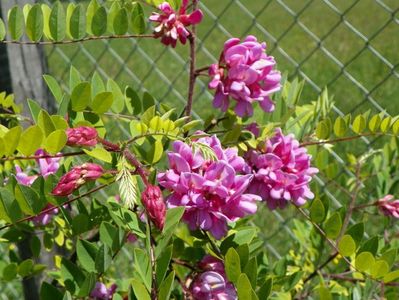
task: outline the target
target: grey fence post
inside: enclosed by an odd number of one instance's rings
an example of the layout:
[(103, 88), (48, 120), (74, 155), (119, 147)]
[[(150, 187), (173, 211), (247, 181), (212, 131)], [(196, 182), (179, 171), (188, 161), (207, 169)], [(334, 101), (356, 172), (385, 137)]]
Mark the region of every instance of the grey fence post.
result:
[[(8, 58), (8, 62), (1, 65), (2, 69), (1, 74), (10, 77), (8, 81), (2, 82), (1, 89), (9, 92), (13, 92), (17, 103), (23, 103), (25, 114), (28, 113), (26, 101), (29, 98), (37, 100), (42, 107), (51, 111), (52, 107), (48, 99), (48, 91), (43, 81), (42, 75), (45, 73), (45, 59), (42, 47), (28, 45), (24, 46), (18, 45), (7, 45), (6, 52), (4, 48), (0, 49), (0, 55), (3, 62), (6, 61), (6, 55)], [(38, 278), (26, 278), (22, 281), (24, 297), (28, 300), (39, 300), (39, 289), (40, 283)], [(0, 0), (0, 9), (4, 20), (7, 20), (7, 13), (12, 6), (17, 5), (21, 7), (28, 3), (34, 3), (34, 0)], [(32, 252), (30, 247), (31, 235), (29, 234), (26, 239), (17, 245), (19, 254), (22, 260), (32, 258)], [(48, 260), (48, 254), (40, 258), (41, 261)], [(5, 70), (8, 66), (9, 70)]]

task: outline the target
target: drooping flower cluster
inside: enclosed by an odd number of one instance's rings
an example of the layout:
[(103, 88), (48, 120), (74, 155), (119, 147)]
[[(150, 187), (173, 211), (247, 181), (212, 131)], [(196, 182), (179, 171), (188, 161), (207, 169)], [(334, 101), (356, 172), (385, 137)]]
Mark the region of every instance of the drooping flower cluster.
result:
[(387, 195), (381, 199), (377, 201), (378, 206), (382, 213), (386, 216), (391, 216), (395, 218), (399, 218), (399, 198), (398, 200), (394, 200), (393, 201), (394, 197), (393, 195)]
[(158, 229), (162, 230), (164, 226), (166, 215), (166, 206), (163, 198), (162, 193), (159, 187), (148, 184), (145, 189), (142, 193), (141, 199), (142, 203), (145, 208), (147, 213), (151, 220), (155, 225)]
[(252, 116), (253, 112), (253, 102), (259, 102), (261, 108), (266, 112), (272, 112), (274, 109), (274, 104), (270, 98), (271, 94), (280, 90), (281, 73), (275, 69), (276, 62), (273, 57), (266, 54), (266, 43), (259, 43), (255, 36), (247, 36), (241, 44), (240, 39), (236, 38), (229, 39), (224, 46), (224, 50), (220, 59), (219, 64), (212, 64), (209, 70), (209, 74), (212, 78), (208, 88), (216, 90), (213, 103), (214, 107), (219, 108), (223, 111), (227, 110), (230, 104), (230, 97), (236, 101), (235, 111), (238, 116)]
[(168, 154), (170, 169), (158, 175), (158, 182), (172, 193), (167, 198), (168, 207), (184, 206), (186, 208), (183, 219), (189, 226), (191, 230), (200, 229), (209, 231), (215, 238), (220, 239), (227, 233), (227, 222), (235, 221), (249, 214), (255, 213), (257, 208), (256, 202), (260, 197), (245, 192), (254, 175), (249, 174), (243, 175), (237, 174), (246, 172), (248, 167), (242, 158), (237, 155), (237, 150), (232, 148), (223, 149), (218, 138), (215, 136), (202, 138), (195, 142), (204, 145), (212, 149), (216, 156), (216, 160), (205, 159), (203, 152), (187, 144), (180, 141), (174, 142), (173, 147), (174, 151)]
[(191, 292), (194, 299), (200, 300), (204, 299), (213, 300), (233, 300), (238, 299), (236, 291), (232, 283), (228, 281), (226, 275), (224, 265), (222, 261), (214, 257), (207, 255), (202, 260), (199, 264), (200, 269), (204, 271), (197, 275), (194, 279), (191, 286)]
[[(39, 166), (39, 175), (29, 175), (23, 171), (17, 164), (15, 167), (16, 171), (16, 178), (19, 184), (30, 186), (39, 176), (43, 176), (45, 178), (52, 174), (55, 174), (59, 168), (60, 157), (53, 158), (40, 158), (36, 160)], [(54, 215), (58, 214), (58, 209), (55, 208), (50, 211), (46, 213), (42, 213), (31, 220), (37, 225), (45, 225), (49, 224), (52, 219)], [(48, 155), (44, 150), (40, 149), (35, 152), (35, 156), (39, 156), (37, 157)], [(49, 204), (42, 210), (45, 211), (55, 206)]]
[(280, 128), (277, 128), (274, 136), (266, 141), (264, 147), (260, 152), (252, 151), (248, 153), (248, 161), (252, 168), (255, 175), (255, 179), (251, 182), (248, 192), (261, 196), (270, 209), (283, 208), (290, 202), (296, 205), (303, 205), (308, 199), (312, 199), (314, 195), (311, 191), (309, 185), (313, 175), (319, 171), (315, 168), (311, 167), (311, 157), (307, 152), (306, 148), (300, 146), (299, 143), (292, 134), (284, 136)]
[(117, 285), (116, 284), (112, 284), (110, 288), (107, 288), (105, 284), (100, 282), (96, 282), (95, 288), (91, 291), (90, 296), (91, 297), (95, 298), (93, 299), (104, 300), (108, 300), (112, 299), (114, 294), (115, 294), (117, 287)]
[(194, 10), (191, 14), (187, 14), (187, 8), (189, 1), (187, 0), (183, 0), (182, 4), (179, 11), (175, 11), (168, 2), (164, 2), (158, 6), (160, 13), (152, 13), (152, 16), (148, 19), (153, 22), (159, 23), (159, 25), (154, 29), (154, 33), (157, 38), (161, 38), (161, 42), (166, 45), (170, 45), (175, 48), (177, 43), (178, 38), (182, 44), (185, 44), (191, 33), (187, 28), (188, 26), (197, 24), (201, 22), (203, 17), (203, 13), (200, 9)]
[(99, 165), (92, 163), (85, 163), (84, 165), (78, 166), (73, 167), (69, 172), (62, 176), (56, 187), (53, 189), (52, 194), (56, 196), (67, 196), (73, 193), (77, 189), (83, 185), (88, 181), (95, 180), (102, 176), (104, 172), (103, 168)]
[(67, 138), (67, 145), (72, 146), (79, 146), (77, 147), (86, 146), (95, 146), (97, 143), (98, 134), (96, 129), (91, 127), (83, 126), (74, 128), (69, 128), (66, 130)]

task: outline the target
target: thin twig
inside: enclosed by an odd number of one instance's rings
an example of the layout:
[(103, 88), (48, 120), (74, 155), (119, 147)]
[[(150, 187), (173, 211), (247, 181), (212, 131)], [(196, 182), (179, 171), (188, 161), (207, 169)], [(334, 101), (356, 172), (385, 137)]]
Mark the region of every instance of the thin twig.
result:
[(26, 156), (22, 156), (8, 157), (0, 158), (0, 161), (6, 161), (25, 160), (34, 160), (43, 159), (56, 158), (74, 156), (83, 155), (87, 154), (83, 151), (77, 151), (79, 152), (61, 153), (53, 155), (42, 155)]
[(155, 38), (155, 35), (151, 34), (131, 34), (127, 35), (119, 35), (97, 36), (93, 36), (87, 37), (80, 39), (75, 40), (53, 41), (37, 41), (39, 42), (28, 41), (6, 40), (0, 41), (0, 44), (7, 44), (30, 45), (57, 45), (72, 44), (82, 42), (90, 41), (115, 39), (119, 39), (142, 38)]
[[(191, 34), (189, 37), (190, 49), (190, 67), (189, 84), (188, 97), (186, 109), (186, 116), (191, 117), (192, 108), (194, 91), (196, 78), (196, 72), (195, 68), (196, 62), (196, 24), (192, 25)], [(198, 0), (193, 0), (193, 6), (192, 10), (195, 11), (197, 8), (198, 4)]]
[(361, 137), (374, 136), (378, 136), (383, 134), (373, 133), (365, 133), (367, 134), (363, 134), (354, 136), (345, 137), (336, 139), (319, 141), (314, 141), (304, 142), (299, 145), (302, 147), (303, 147), (315, 145), (332, 144), (347, 141), (349, 141), (361, 138)]

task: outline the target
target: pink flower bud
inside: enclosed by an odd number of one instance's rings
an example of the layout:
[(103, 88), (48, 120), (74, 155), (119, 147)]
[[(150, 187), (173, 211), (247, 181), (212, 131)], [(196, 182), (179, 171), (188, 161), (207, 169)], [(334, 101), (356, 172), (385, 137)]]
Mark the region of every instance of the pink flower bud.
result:
[(104, 172), (103, 168), (97, 164), (91, 163), (85, 163), (84, 165), (78, 166), (73, 167), (69, 172), (62, 176), (57, 186), (53, 189), (52, 194), (56, 196), (67, 196), (73, 193), (77, 189), (88, 181), (95, 180), (102, 176)]
[(67, 145), (72, 146), (94, 146), (97, 144), (97, 140), (98, 134), (96, 129), (91, 127), (83, 126), (75, 128), (68, 128), (66, 131), (68, 137), (67, 144)]
[(391, 216), (395, 218), (399, 218), (399, 200), (394, 200), (393, 201), (394, 197), (393, 195), (386, 195), (386, 196), (379, 200), (378, 202), (378, 206), (382, 213), (386, 216)]
[(155, 186), (148, 184), (146, 188), (142, 194), (142, 202), (150, 219), (155, 225), (158, 229), (162, 230), (164, 226), (166, 215), (166, 207), (161, 191), (158, 186)]

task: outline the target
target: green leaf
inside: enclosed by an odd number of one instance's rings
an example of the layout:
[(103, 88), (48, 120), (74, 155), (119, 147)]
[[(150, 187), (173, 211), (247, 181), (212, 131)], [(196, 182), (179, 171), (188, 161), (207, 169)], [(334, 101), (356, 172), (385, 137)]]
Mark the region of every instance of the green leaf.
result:
[(81, 285), (79, 290), (77, 294), (78, 297), (85, 297), (89, 296), (89, 295), (95, 286), (96, 280), (97, 282), (97, 277), (95, 273), (91, 273), (86, 276), (84, 281)]
[(346, 256), (351, 256), (356, 250), (356, 244), (352, 237), (351, 236), (346, 234), (342, 238), (339, 242), (338, 247), (339, 250), (341, 255)]
[(144, 285), (140, 282), (135, 279), (132, 280), (132, 285), (136, 298), (142, 300), (151, 300), (150, 296)]
[(76, 40), (79, 40), (85, 37), (86, 33), (86, 19), (84, 7), (80, 4), (79, 4), (74, 8), (70, 21), (70, 28), (69, 28), (72, 38)]
[(339, 213), (337, 212), (336, 212), (332, 215), (331, 215), (329, 219), (325, 222), (324, 229), (326, 234), (328, 238), (334, 239), (337, 238), (341, 230), (342, 225), (342, 221)]
[(43, 77), (46, 83), (54, 97), (57, 102), (60, 103), (63, 97), (63, 93), (61, 87), (58, 83), (56, 79), (50, 75), (43, 75)]
[(145, 32), (146, 28), (146, 23), (143, 9), (141, 5), (139, 3), (135, 2), (133, 5), (132, 11), (131, 22), (132, 32), (135, 34), (142, 34)]
[(379, 128), (381, 122), (381, 118), (379, 114), (377, 114), (373, 116), (369, 122), (368, 126), (371, 132), (376, 132)]
[(18, 40), (22, 37), (24, 28), (24, 16), (22, 10), (19, 6), (15, 6), (9, 11), (8, 20), (8, 27), (11, 39), (14, 40)]
[(28, 37), (31, 41), (37, 42), (38, 41), (42, 38), (43, 34), (43, 29), (44, 25), (43, 20), (43, 15), (42, 11), (41, 6), (40, 4), (35, 4), (30, 10), (27, 19), (26, 33)]
[(118, 13), (121, 8), (121, 5), (119, 1), (113, 1), (111, 6), (109, 10), (108, 9), (108, 14), (107, 31), (110, 32), (114, 32), (113, 24), (117, 13)]
[(86, 16), (87, 22), (86, 26), (86, 30), (89, 34), (93, 34), (92, 31), (92, 24), (93, 18), (96, 12), (100, 6), (97, 0), (91, 0), (87, 8)]
[(163, 145), (162, 140), (156, 139), (154, 144), (153, 147), (153, 152), (151, 157), (152, 157), (151, 163), (154, 164), (158, 162), (162, 157), (163, 151)]
[(34, 125), (29, 127), (28, 127), (21, 135), (17, 149), (19, 149), (17, 150), (23, 154), (23, 155), (28, 156), (32, 155), (35, 151), (39, 149), (42, 143), (44, 137), (43, 133), (41, 129), (38, 125)]
[(373, 254), (374, 255), (376, 255), (378, 249), (379, 241), (378, 237), (376, 236), (375, 236), (364, 242), (364, 244), (360, 247), (359, 252), (359, 253), (364, 252), (369, 252)]
[(81, 82), (74, 88), (72, 93), (71, 95), (71, 99), (72, 109), (75, 111), (82, 111), (86, 109), (86, 107), (90, 105), (91, 101), (91, 86), (89, 82)]
[(45, 37), (50, 40), (51, 39), (51, 35), (49, 21), (50, 19), (51, 9), (48, 5), (44, 4), (41, 5), (42, 10), (44, 23), (43, 32)]
[(6, 281), (10, 281), (14, 279), (17, 275), (17, 264), (15, 263), (10, 263), (12, 264), (8, 264), (3, 270), (3, 279)]
[(6, 33), (5, 25), (2, 19), (0, 17), (0, 41), (3, 41), (5, 39)]
[(165, 225), (163, 229), (163, 231), (164, 233), (168, 231), (171, 228), (179, 223), (184, 213), (185, 209), (184, 207), (176, 207), (167, 210), (166, 217)]
[(103, 244), (100, 248), (96, 256), (95, 263), (95, 267), (98, 273), (105, 273), (112, 263), (112, 258), (109, 252), (109, 247), (105, 244)]
[(103, 148), (97, 147), (92, 150), (83, 149), (84, 152), (88, 155), (92, 157), (105, 162), (110, 163), (112, 162), (112, 155), (106, 150)]
[(38, 121), (38, 116), (41, 110), (41, 108), (37, 102), (31, 99), (28, 99), (28, 103), (29, 109), (31, 113), (32, 117), (36, 124)]
[(168, 300), (170, 299), (170, 295), (172, 291), (175, 274), (175, 271), (172, 271), (161, 284), (159, 290), (159, 300)]
[(389, 117), (384, 118), (381, 123), (380, 128), (382, 133), (384, 133), (388, 132), (391, 126), (392, 117), (391, 117), (387, 116)]
[(32, 259), (27, 259), (25, 260), (19, 264), (18, 269), (18, 273), (21, 277), (25, 277), (29, 275), (31, 272), (33, 268), (34, 263)]
[(40, 291), (40, 299), (43, 300), (62, 300), (63, 298), (63, 294), (54, 286), (44, 281), (42, 284)]
[(155, 105), (156, 105), (156, 101), (154, 97), (150, 94), (148, 92), (144, 92), (142, 101), (143, 105), (143, 109), (146, 110)]
[(319, 223), (323, 222), (326, 216), (326, 212), (324, 206), (322, 202), (319, 198), (316, 198), (312, 203), (310, 210), (310, 217), (315, 223)]
[(78, 240), (76, 248), (78, 260), (84, 269), (89, 272), (95, 272), (96, 270), (96, 258), (97, 254), (99, 251), (96, 245), (94, 244), (84, 240)]
[(364, 232), (364, 223), (357, 223), (349, 228), (346, 233), (347, 234), (348, 234), (352, 237), (356, 244), (356, 246), (359, 246), (363, 238)]
[(341, 137), (345, 135), (347, 130), (347, 125), (345, 121), (342, 117), (338, 117), (335, 122), (334, 125), (334, 133), (337, 137)]
[(395, 270), (395, 271), (389, 273), (385, 275), (383, 279), (385, 283), (388, 283), (393, 281), (399, 278), (399, 270)]
[(107, 83), (107, 90), (113, 93), (114, 99), (112, 106), (112, 110), (116, 113), (119, 113), (123, 111), (125, 102), (125, 97), (117, 83), (114, 80), (110, 79), (109, 79)]
[(5, 143), (4, 153), (7, 157), (13, 155), (19, 143), (20, 138), (22, 131), (22, 127), (18, 126), (10, 129), (2, 138)]
[(195, 120), (191, 121), (182, 126), (182, 128), (183, 132), (187, 132), (194, 128), (202, 125), (203, 121), (201, 120)]
[(58, 1), (57, 1), (53, 7), (50, 16), (49, 24), (51, 36), (53, 40), (57, 41), (61, 41), (65, 38), (66, 32), (66, 17), (64, 8), (62, 4)]
[(0, 188), (0, 218), (10, 223), (14, 223), (15, 222), (21, 218), (21, 211), (17, 201), (15, 201), (15, 197), (14, 197), (13, 193), (6, 188)]
[(95, 96), (91, 105), (93, 112), (94, 112), (98, 114), (102, 114), (108, 111), (112, 105), (113, 101), (113, 94), (110, 92), (103, 92), (101, 93), (100, 93)]
[(45, 204), (36, 191), (31, 188), (32, 187), (17, 184), (14, 190), (15, 194), (15, 198), (17, 201), (20, 207), (23, 212), (29, 215), (35, 215), (39, 213), (45, 205)]
[(244, 269), (244, 272), (247, 276), (250, 282), (253, 289), (256, 289), (257, 283), (257, 278), (258, 266), (256, 257), (252, 257), (246, 265)]
[(330, 135), (329, 128), (326, 122), (324, 121), (322, 121), (318, 123), (316, 127), (316, 134), (317, 138), (322, 139), (327, 139), (329, 136)]
[(235, 284), (238, 280), (241, 273), (240, 258), (237, 252), (232, 248), (230, 248), (227, 252), (225, 258), (225, 269), (227, 277), (231, 282)]
[(355, 133), (360, 134), (363, 132), (366, 127), (366, 120), (364, 116), (362, 115), (358, 115), (354, 120), (353, 122), (352, 129)]
[(116, 14), (114, 19), (113, 22), (113, 28), (116, 35), (124, 35), (128, 30), (128, 24), (129, 26), (128, 18), (128, 14), (126, 9), (125, 8), (121, 8)]
[(370, 270), (370, 268), (374, 265), (375, 261), (375, 259), (371, 252), (363, 252), (356, 256), (355, 265), (355, 267), (360, 271), (364, 272)]
[(43, 132), (46, 137), (50, 135), (52, 132), (56, 130), (55, 126), (50, 116), (47, 111), (43, 110), (41, 110), (38, 116), (37, 122), (38, 126), (42, 129)]
[(96, 36), (101, 36), (106, 32), (107, 28), (107, 13), (105, 8), (103, 7), (99, 7), (96, 11), (93, 17), (91, 27), (92, 33)]
[(375, 278), (379, 278), (385, 275), (389, 272), (389, 266), (386, 261), (382, 260), (377, 260), (370, 270), (370, 274)]
[(118, 251), (120, 248), (122, 244), (123, 235), (121, 236), (118, 228), (117, 228), (110, 223), (106, 222), (102, 222), (100, 226), (100, 231), (99, 229), (100, 235), (100, 240), (110, 248), (114, 252)]
[(67, 289), (68, 290), (72, 292), (70, 293), (75, 293), (85, 280), (85, 276), (82, 270), (73, 263), (68, 259), (64, 257), (62, 257), (61, 264), (61, 277), (64, 282)]
[(252, 299), (252, 291), (251, 284), (246, 274), (242, 274), (240, 275), (239, 275), (236, 286), (237, 290), (238, 299), (241, 300), (247, 300)]
[(152, 279), (152, 272), (151, 263), (149, 257), (149, 255), (143, 250), (135, 247), (134, 252), (134, 256), (136, 269), (141, 279), (148, 291), (151, 291)]
[(69, 3), (67, 7), (66, 18), (66, 33), (68, 37), (69, 38), (73, 38), (70, 31), (70, 27), (71, 19), (73, 12), (76, 7), (76, 4), (74, 3)]
[(170, 261), (172, 256), (173, 245), (168, 246), (170, 247), (165, 248), (156, 261), (156, 277), (157, 285), (159, 286), (163, 281), (168, 270)]
[(271, 293), (273, 286), (273, 280), (274, 279), (270, 278), (265, 281), (265, 282), (260, 288), (258, 292), (258, 296), (260, 300), (261, 299), (267, 300), (269, 297)]
[(69, 83), (69, 87), (70, 91), (73, 91), (76, 87), (80, 83), (82, 82), (81, 75), (77, 69), (73, 66), (71, 66), (70, 70)]
[(56, 130), (50, 134), (46, 139), (44, 145), (44, 149), (51, 154), (55, 154), (62, 150), (66, 144), (67, 142), (67, 136), (65, 130)]
[(132, 114), (137, 115), (141, 113), (142, 111), (142, 102), (139, 96), (136, 91), (131, 88), (132, 87), (127, 87), (125, 91), (126, 99), (126, 105), (129, 112), (130, 113), (134, 113)]

